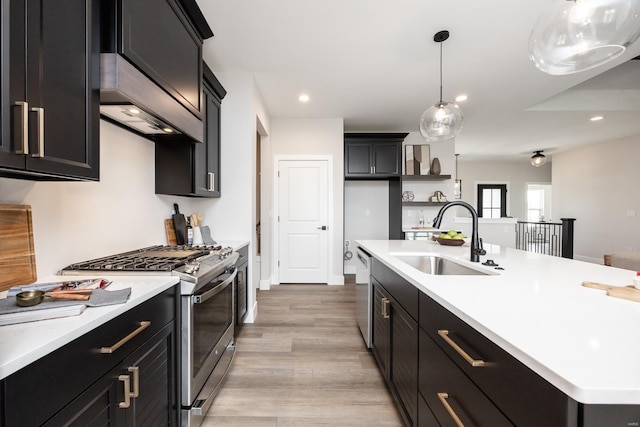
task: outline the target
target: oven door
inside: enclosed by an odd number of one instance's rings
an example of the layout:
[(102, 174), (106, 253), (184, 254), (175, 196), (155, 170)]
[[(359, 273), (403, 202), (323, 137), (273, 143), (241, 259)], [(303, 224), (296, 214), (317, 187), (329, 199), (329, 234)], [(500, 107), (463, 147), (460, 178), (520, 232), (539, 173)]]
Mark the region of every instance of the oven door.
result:
[(229, 345), (233, 345), (234, 325), (234, 300), (233, 283), (238, 271), (234, 267), (231, 272), (220, 276), (199, 289), (192, 295), (182, 295), (182, 341), (181, 345), (182, 367), (181, 379), (182, 383), (182, 406), (191, 406), (210, 376)]

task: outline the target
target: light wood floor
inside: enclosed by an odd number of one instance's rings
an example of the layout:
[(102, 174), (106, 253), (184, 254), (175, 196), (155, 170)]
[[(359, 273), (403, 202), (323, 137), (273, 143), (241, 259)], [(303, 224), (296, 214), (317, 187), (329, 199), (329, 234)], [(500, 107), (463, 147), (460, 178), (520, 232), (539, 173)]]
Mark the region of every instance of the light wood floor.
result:
[(255, 323), (245, 325), (238, 336), (235, 361), (223, 387), (206, 417), (203, 427), (222, 426), (262, 427), (271, 426), (402, 426), (402, 422), (370, 352), (365, 347), (355, 320), (354, 309), (354, 286), (304, 285), (280, 285), (258, 293), (258, 315)]

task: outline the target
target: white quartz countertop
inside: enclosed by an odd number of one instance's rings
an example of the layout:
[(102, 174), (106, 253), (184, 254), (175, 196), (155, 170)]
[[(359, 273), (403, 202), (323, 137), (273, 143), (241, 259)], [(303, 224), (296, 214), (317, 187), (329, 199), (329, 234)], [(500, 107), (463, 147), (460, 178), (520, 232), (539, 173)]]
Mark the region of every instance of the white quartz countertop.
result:
[[(126, 303), (99, 307), (88, 307), (81, 315), (9, 325), (0, 326), (0, 379), (4, 378), (33, 362), (103, 324), (171, 287), (179, 282), (178, 276), (104, 276), (113, 282), (106, 290), (113, 290), (131, 288), (131, 293), (129, 299)], [(37, 282), (42, 283), (80, 279), (84, 276), (55, 276), (46, 278)], [(7, 292), (2, 292), (0, 297), (4, 298)]]
[[(631, 285), (635, 272), (616, 268), (485, 244), (487, 255), (481, 257), (481, 262), (491, 259), (505, 269), (501, 271), (469, 261), (469, 244), (459, 247), (442, 246), (433, 241), (377, 240), (360, 240), (355, 243), (364, 248), (375, 257), (576, 401), (587, 404), (640, 404), (640, 332), (640, 303), (606, 296), (605, 291), (582, 287), (583, 280), (617, 286)], [(491, 273), (485, 276), (435, 276), (422, 273), (396, 258), (396, 254), (436, 254)]]

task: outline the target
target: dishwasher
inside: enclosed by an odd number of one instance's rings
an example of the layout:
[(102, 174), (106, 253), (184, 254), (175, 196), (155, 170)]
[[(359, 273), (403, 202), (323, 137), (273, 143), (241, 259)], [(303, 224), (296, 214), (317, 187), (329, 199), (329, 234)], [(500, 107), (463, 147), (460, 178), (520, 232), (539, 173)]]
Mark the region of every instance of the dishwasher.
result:
[(356, 319), (367, 348), (371, 348), (372, 333), (371, 324), (372, 299), (371, 268), (371, 255), (361, 248), (359, 246), (356, 251), (356, 274), (355, 283)]

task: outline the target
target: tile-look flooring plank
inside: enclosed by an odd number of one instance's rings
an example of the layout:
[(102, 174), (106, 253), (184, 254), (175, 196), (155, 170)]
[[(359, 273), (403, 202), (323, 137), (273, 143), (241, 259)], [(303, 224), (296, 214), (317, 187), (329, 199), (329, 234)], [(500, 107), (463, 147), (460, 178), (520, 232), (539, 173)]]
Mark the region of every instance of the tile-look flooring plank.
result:
[(402, 422), (370, 351), (366, 350), (355, 319), (354, 285), (349, 283), (343, 286), (313, 285), (280, 285), (258, 293), (258, 315), (255, 323), (245, 325), (238, 336), (236, 357), (222, 389), (216, 398), (204, 422), (203, 427), (223, 426), (227, 427), (338, 426), (369, 426), (402, 427)]

